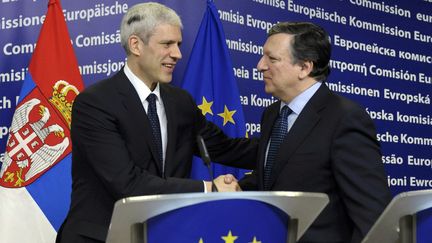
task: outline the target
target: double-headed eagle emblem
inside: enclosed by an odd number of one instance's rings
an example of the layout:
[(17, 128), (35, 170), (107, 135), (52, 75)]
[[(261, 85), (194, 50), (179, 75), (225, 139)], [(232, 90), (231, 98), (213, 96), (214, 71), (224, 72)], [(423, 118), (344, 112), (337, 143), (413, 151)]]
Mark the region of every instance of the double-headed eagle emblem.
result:
[[(3, 163), (0, 172), (0, 179), (1, 184), (10, 187), (22, 187), (33, 177), (53, 165), (69, 146), (69, 139), (64, 136), (64, 130), (60, 125), (56, 124), (45, 126), (51, 115), (48, 108), (40, 104), (41, 102), (38, 98), (33, 98), (24, 103), (16, 109), (10, 129), (10, 136), (8, 141)], [(60, 143), (53, 145), (46, 144), (46, 138), (51, 134), (64, 139)], [(32, 123), (29, 118), (31, 111), (39, 104), (39, 110), (40, 119)]]

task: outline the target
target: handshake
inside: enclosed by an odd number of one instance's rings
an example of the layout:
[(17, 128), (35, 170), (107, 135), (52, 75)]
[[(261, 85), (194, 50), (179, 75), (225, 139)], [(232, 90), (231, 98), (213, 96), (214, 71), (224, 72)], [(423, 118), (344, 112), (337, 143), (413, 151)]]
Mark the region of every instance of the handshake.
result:
[[(239, 185), (237, 180), (234, 176), (230, 174), (225, 174), (227, 175), (221, 175), (213, 180), (218, 191), (219, 192), (229, 192), (242, 191)], [(205, 181), (206, 191), (208, 192), (212, 192), (212, 182), (210, 181)]]

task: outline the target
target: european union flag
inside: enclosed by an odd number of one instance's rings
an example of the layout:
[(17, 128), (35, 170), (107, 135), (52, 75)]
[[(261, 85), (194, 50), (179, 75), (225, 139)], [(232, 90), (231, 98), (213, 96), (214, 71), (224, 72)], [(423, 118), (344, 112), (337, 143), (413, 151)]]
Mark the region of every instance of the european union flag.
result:
[(272, 205), (260, 201), (245, 199), (225, 199), (221, 200), (210, 201), (184, 207), (155, 216), (147, 221), (147, 236), (148, 242), (179, 242), (202, 243), (258, 243), (285, 242), (288, 238), (288, 230), (289, 219), (288, 215), (278, 208)]
[[(216, 7), (212, 1), (208, 0), (205, 14), (203, 18), (195, 41), (183, 81), (183, 88), (190, 92), (207, 120), (211, 121), (220, 127), (228, 136), (235, 137), (244, 137), (246, 134), (244, 118), (242, 109), (236, 80), (233, 73), (233, 69), (230, 58), (222, 25), (220, 21)], [(193, 164), (191, 176), (196, 179), (209, 179), (207, 168), (205, 167), (200, 159), (195, 158)], [(213, 170), (216, 176), (223, 174), (230, 173), (238, 178), (243, 176), (246, 171), (225, 166), (213, 164)]]

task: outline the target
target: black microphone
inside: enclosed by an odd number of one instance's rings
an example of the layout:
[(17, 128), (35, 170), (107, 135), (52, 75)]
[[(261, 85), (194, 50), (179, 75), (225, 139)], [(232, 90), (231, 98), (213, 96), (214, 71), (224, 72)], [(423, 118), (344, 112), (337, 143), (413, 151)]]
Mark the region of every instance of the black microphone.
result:
[(205, 165), (207, 166), (212, 184), (212, 192), (218, 192), (218, 190), (214, 182), (214, 177), (211, 166), (211, 160), (208, 152), (204, 141), (201, 135), (198, 135), (197, 138), (197, 142), (199, 149), (201, 157)]

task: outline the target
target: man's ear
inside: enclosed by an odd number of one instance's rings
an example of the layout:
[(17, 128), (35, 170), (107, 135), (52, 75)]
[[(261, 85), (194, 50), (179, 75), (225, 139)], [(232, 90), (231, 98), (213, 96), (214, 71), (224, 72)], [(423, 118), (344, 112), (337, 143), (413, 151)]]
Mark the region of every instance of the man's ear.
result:
[(140, 54), (140, 50), (141, 46), (139, 45), (140, 41), (140, 39), (139, 37), (135, 35), (131, 35), (128, 39), (128, 43), (129, 49), (132, 55), (139, 56)]
[(299, 74), (299, 79), (302, 80), (308, 77), (311, 72), (312, 72), (314, 65), (312, 61), (304, 61), (301, 65), (301, 70)]

